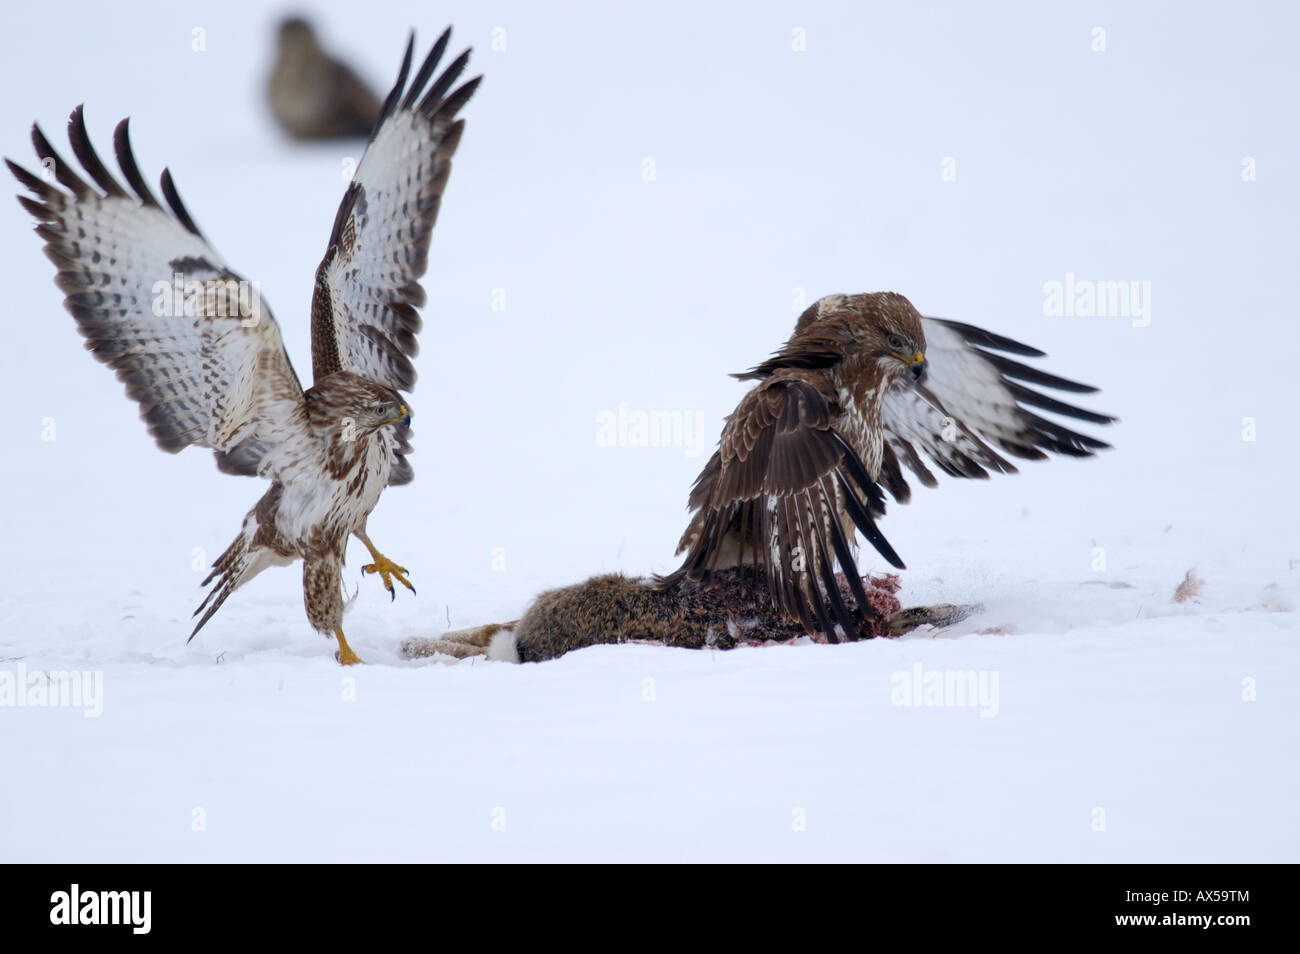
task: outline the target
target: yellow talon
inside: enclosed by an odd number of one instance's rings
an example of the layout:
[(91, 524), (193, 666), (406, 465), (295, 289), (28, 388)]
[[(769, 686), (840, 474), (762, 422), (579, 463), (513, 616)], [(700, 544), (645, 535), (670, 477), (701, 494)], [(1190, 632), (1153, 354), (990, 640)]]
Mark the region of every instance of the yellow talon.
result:
[(363, 662), (349, 646), (341, 629), (336, 629), (335, 634), (338, 642), (339, 648), (335, 655), (338, 662), (342, 665), (350, 665), (359, 664)]
[(393, 577), (415, 595), (416, 590), (405, 575), (409, 571), (404, 567), (398, 565), (380, 553), (365, 535), (357, 534), (366, 546), (375, 562), (361, 566), (363, 574), (378, 573), (391, 598), (395, 600), (395, 590), (392, 583)]

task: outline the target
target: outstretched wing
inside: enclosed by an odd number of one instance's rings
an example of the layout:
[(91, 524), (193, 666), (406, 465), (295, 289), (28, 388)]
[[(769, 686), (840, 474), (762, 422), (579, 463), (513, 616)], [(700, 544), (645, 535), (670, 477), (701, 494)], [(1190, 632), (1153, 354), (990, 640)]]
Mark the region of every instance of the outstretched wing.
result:
[[(418, 281), (426, 269), (430, 238), (464, 123), (455, 116), (479, 86), (479, 76), (450, 91), (468, 63), (469, 50), (460, 55), (429, 85), (449, 41), (450, 28), (442, 34), (407, 88), (415, 37), (408, 44), (398, 80), (384, 104), (378, 124), (338, 210), (326, 253), (318, 269), (312, 307), (312, 350), (314, 379), (343, 369), (398, 390), (411, 391), (417, 378), (411, 360), (418, 350), (416, 337), (422, 322), (416, 309), (425, 303), (425, 294)], [(409, 434), (403, 429), (396, 436), (398, 457), (391, 483), (406, 483), (412, 475), (403, 453), (409, 449)]]
[(902, 562), (876, 527), (870, 513), (883, 509), (883, 497), (850, 445), (830, 426), (835, 412), (824, 395), (796, 372), (778, 371), (747, 394), (725, 425), (718, 450), (700, 475), (691, 495), (691, 507), (697, 511), (679, 549), (689, 550), (683, 566), (662, 582), (705, 579), (720, 565), (764, 564), (771, 596), (785, 613), (836, 642), (836, 623), (850, 639), (861, 633), (834, 577), (837, 562), (858, 608), (867, 620), (875, 616), (862, 587), (850, 543), (853, 528), (840, 521), (844, 513), (885, 558), (901, 569)]
[(1110, 445), (1036, 414), (1029, 408), (1039, 408), (1064, 416), (1097, 424), (1112, 423), (1113, 417), (1080, 408), (1028, 386), (1032, 384), (1069, 393), (1094, 393), (1097, 389), (1040, 370), (1006, 356), (1042, 357), (1042, 351), (967, 324), (932, 318), (924, 318), (927, 372), (918, 386), (899, 379), (885, 397), (882, 416), (887, 448), (880, 480), (898, 500), (906, 500), (910, 493), (899, 464), (907, 467), (928, 487), (938, 483), (920, 455), (924, 454), (943, 472), (956, 477), (987, 478), (990, 472), (1013, 473), (1017, 470), (1001, 453), (1027, 459), (1041, 459), (1052, 453), (1085, 458)]
[(214, 449), (224, 470), (226, 457), (254, 444), (261, 447), (262, 473), (274, 472), (298, 459), (285, 445), (304, 428), (302, 389), (286, 355), (276, 322), (254, 289), (230, 269), (203, 237), (181, 201), (168, 170), (162, 173), (161, 186), (167, 209), (158, 202), (140, 172), (129, 143), (127, 119), (117, 125), (113, 145), (126, 185), (117, 181), (91, 147), (80, 105), (69, 120), (69, 136), (74, 154), (97, 189), (82, 179), (56, 152), (36, 125), (31, 136), (45, 176), (38, 176), (6, 159), (9, 169), (29, 192), (18, 200), (40, 223), (36, 228), (57, 271), (55, 282), (66, 293), (65, 304), (95, 357), (115, 370), (160, 448), (175, 453), (192, 444)]

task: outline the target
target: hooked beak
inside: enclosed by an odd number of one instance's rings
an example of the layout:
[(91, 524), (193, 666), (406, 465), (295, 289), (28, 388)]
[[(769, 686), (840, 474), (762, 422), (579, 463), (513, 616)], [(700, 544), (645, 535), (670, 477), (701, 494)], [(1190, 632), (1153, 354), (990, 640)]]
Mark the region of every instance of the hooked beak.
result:
[(394, 417), (382, 420), (380, 424), (399, 423), (408, 428), (411, 422), (411, 416), (407, 406), (400, 406), (400, 415)]
[(918, 351), (910, 357), (899, 354), (895, 352), (891, 352), (892, 356), (896, 358), (906, 365), (911, 372), (913, 381), (918, 382), (923, 378), (927, 366), (925, 361), (925, 357), (923, 353)]

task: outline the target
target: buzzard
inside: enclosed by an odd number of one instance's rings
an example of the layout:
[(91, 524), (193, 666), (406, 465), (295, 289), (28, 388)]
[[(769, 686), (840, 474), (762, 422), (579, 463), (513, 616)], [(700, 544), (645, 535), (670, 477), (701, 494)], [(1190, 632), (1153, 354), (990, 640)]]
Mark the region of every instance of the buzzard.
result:
[[(677, 550), (687, 554), (679, 569), (658, 581), (665, 590), (684, 580), (704, 581), (725, 567), (763, 566), (770, 597), (786, 615), (834, 641), (868, 635), (877, 619), (856, 567), (855, 529), (895, 568), (905, 566), (875, 523), (885, 513), (885, 491), (901, 504), (911, 498), (904, 467), (928, 487), (938, 483), (921, 454), (950, 477), (981, 478), (1017, 470), (1003, 455), (1039, 460), (1051, 453), (1084, 458), (1110, 445), (1038, 415), (1031, 407), (1100, 425), (1115, 419), (1073, 405), (1028, 386), (1035, 385), (1069, 393), (1092, 393), (1097, 389), (1044, 372), (1007, 356), (1041, 357), (1042, 351), (970, 325), (922, 316), (904, 296), (889, 292), (824, 297), (803, 312), (789, 341), (769, 359), (735, 378), (758, 381), (725, 422), (718, 449), (698, 476), (688, 503), (693, 516)], [(844, 589), (835, 575), (836, 564), (843, 571)]]
[(979, 607), (944, 605), (901, 608), (895, 575), (862, 578), (856, 566), (858, 530), (896, 568), (904, 565), (875, 524), (885, 511), (885, 492), (901, 503), (911, 497), (904, 467), (929, 487), (938, 483), (922, 455), (950, 476), (974, 478), (1016, 471), (1006, 457), (1091, 456), (1109, 445), (1036, 414), (1032, 407), (1096, 424), (1111, 423), (1115, 418), (1073, 406), (1028, 385), (1072, 393), (1093, 393), (1096, 389), (1039, 370), (1010, 357), (1043, 357), (1039, 350), (970, 325), (921, 316), (903, 295), (883, 293), (826, 296), (804, 312), (784, 348), (738, 379), (758, 381), (727, 420), (716, 452), (703, 469), (690, 495), (692, 518), (678, 548), (686, 560), (672, 575), (647, 581), (608, 574), (540, 594), (518, 620), (406, 640), (401, 649), (406, 657), (483, 655), (518, 662), (546, 660), (589, 645), (641, 641), (687, 648), (726, 648), (821, 633), (828, 642), (879, 635), (900, 635), (922, 625), (955, 623)]
[(451, 36), (444, 31), (408, 85), (415, 37), (408, 42), (398, 77), (338, 211), (316, 279), (311, 309), (313, 384), (304, 391), (286, 353), (277, 323), (259, 296), (210, 246), (183, 204), (168, 170), (161, 174), (162, 205), (140, 172), (129, 142), (127, 119), (117, 125), (113, 144), (125, 185), (112, 175), (90, 144), (80, 105), (69, 119), (70, 146), (93, 185), (60, 158), (38, 126), (33, 126), (32, 140), (48, 180), (6, 160), (8, 167), (28, 191), (19, 201), (35, 218), (68, 308), (94, 357), (116, 370), (159, 447), (173, 454), (192, 444), (212, 449), (222, 472), (268, 478), (272, 485), (245, 517), (242, 528), (203, 584), (215, 583), (194, 615), (202, 614), (191, 639), (234, 591), (267, 567), (302, 560), (305, 612), (315, 630), (337, 639), (340, 663), (360, 662), (342, 633), (341, 569), (349, 535), (357, 535), (373, 556), (362, 572), (377, 573), (394, 598), (393, 579), (411, 589), (406, 570), (382, 555), (366, 535), (366, 521), (385, 486), (410, 482), (410, 413), (401, 392), (412, 390), (423, 290), (418, 281), (426, 269), (430, 237), (464, 123), (456, 116), (475, 91), (481, 76), (453, 88), (468, 65), (468, 49), (433, 78)]
[(267, 84), (267, 97), (272, 113), (280, 125), (292, 138), (303, 141), (368, 136), (374, 130), (381, 110), (381, 101), (366, 83), (347, 65), (333, 58), (321, 48), (312, 25), (298, 16), (283, 20), (278, 28), (277, 57)]

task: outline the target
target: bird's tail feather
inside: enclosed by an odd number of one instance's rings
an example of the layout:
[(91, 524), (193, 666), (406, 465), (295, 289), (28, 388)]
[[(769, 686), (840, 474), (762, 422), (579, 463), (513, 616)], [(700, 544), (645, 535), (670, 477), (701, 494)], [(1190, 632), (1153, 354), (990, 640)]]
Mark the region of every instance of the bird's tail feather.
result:
[(187, 641), (191, 641), (237, 587), (249, 560), (249, 554), (252, 538), (249, 523), (255, 533), (256, 521), (246, 520), (242, 532), (212, 565), (212, 570), (201, 585), (205, 587), (217, 580), (193, 615), (203, 614)]
[(262, 545), (253, 544), (259, 527), (256, 510), (247, 515), (241, 532), (212, 565), (212, 569), (201, 585), (213, 585), (193, 615), (203, 614), (187, 641), (192, 640), (232, 593), (268, 566), (291, 562), (291, 558), (282, 557)]

